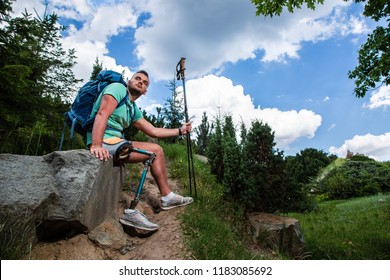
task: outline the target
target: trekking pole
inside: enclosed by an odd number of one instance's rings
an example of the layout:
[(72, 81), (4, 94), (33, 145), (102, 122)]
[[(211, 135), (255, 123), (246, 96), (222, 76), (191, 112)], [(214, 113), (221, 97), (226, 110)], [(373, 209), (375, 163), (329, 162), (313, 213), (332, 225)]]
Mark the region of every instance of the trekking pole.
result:
[[(192, 149), (192, 144), (190, 136), (190, 134), (187, 130), (186, 136), (187, 142), (187, 148), (188, 166), (189, 180), (190, 194), (192, 194), (192, 183), (193, 183), (195, 194), (195, 196), (197, 196), (196, 185), (195, 174)], [(177, 76), (177, 80), (182, 80), (183, 88), (184, 100), (185, 120), (187, 124), (189, 121), (189, 117), (188, 112), (186, 95), (185, 80), (185, 59), (183, 56), (176, 67)]]

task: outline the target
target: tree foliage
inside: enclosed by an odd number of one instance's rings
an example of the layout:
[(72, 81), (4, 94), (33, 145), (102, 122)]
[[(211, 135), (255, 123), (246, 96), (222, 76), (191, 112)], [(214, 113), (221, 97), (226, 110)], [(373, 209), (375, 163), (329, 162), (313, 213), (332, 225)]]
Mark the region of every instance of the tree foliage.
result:
[[(382, 85), (390, 85), (390, 2), (385, 0), (353, 0), (357, 3), (365, 3), (364, 10), (364, 15), (373, 19), (379, 24), (371, 34), (369, 34), (367, 41), (361, 47), (359, 51), (358, 64), (354, 70), (348, 72), (349, 79), (354, 79), (355, 87), (354, 92), (356, 97), (364, 97), (368, 91)], [(302, 7), (303, 4), (306, 4), (308, 8), (315, 9), (316, 5), (324, 3), (324, 0), (283, 0), (279, 1), (263, 0), (250, 0), (257, 7), (256, 15), (263, 15), (272, 17), (275, 15), (280, 15), (285, 7), (291, 12)], [(383, 18), (384, 26), (380, 25)]]
[(223, 131), (222, 145), (223, 151), (223, 164), (224, 168), (223, 179), (223, 184), (225, 188), (225, 192), (235, 197), (240, 194), (241, 184), (240, 180), (241, 168), (241, 155), (239, 146), (236, 139), (236, 134), (234, 125), (233, 120), (231, 115), (227, 115), (224, 120)]
[(256, 16), (263, 15), (272, 17), (276, 15), (279, 16), (282, 12), (285, 6), (291, 14), (295, 9), (300, 9), (305, 2), (307, 7), (313, 10), (315, 9), (316, 4), (323, 4), (324, 0), (281, 0), (277, 1), (267, 0), (250, 0), (257, 7)]
[(196, 142), (197, 152), (201, 155), (205, 155), (206, 153), (206, 149), (208, 145), (209, 138), (212, 130), (212, 125), (208, 122), (208, 118), (206, 112), (203, 112), (201, 123), (199, 126), (194, 129), (194, 130), (196, 134)]
[(330, 164), (331, 160), (325, 152), (312, 148), (308, 148), (301, 151), (295, 156), (291, 156), (286, 158), (286, 171), (289, 177), (293, 183), (303, 185), (309, 183), (311, 179), (315, 178), (320, 170)]
[(289, 198), (287, 177), (284, 172), (284, 163), (282, 154), (275, 149), (274, 134), (269, 126), (259, 121), (254, 121), (248, 132), (246, 141), (243, 147), (242, 158), (243, 165), (242, 172), (243, 188), (241, 198), (247, 210), (274, 212), (275, 211), (285, 211)]
[[(180, 128), (183, 123), (185, 118), (184, 107), (184, 101), (182, 97), (178, 91), (176, 91), (176, 80), (174, 79), (170, 81), (168, 87), (171, 89), (172, 97), (165, 100), (166, 101), (165, 105), (162, 110), (162, 116), (164, 120), (164, 127), (169, 128)], [(167, 138), (166, 141), (171, 142), (175, 142), (177, 138)]]
[(218, 116), (215, 121), (214, 127), (215, 129), (211, 135), (209, 141), (208, 145), (206, 149), (206, 156), (208, 157), (211, 171), (212, 174), (216, 175), (218, 182), (222, 182), (223, 176), (223, 157), (222, 134), (222, 129), (221, 120), (219, 116)]
[(95, 60), (95, 61), (92, 67), (93, 67), (92, 72), (90, 78), (90, 80), (96, 80), (98, 75), (103, 69), (103, 65), (99, 60), (97, 56)]
[(320, 193), (329, 199), (346, 199), (356, 197), (366, 196), (376, 194), (382, 192), (390, 192), (390, 167), (386, 164), (374, 161), (375, 160), (353, 160), (351, 159), (339, 167), (332, 170), (326, 177), (319, 181), (317, 186)]
[(65, 28), (59, 25), (57, 14), (44, 14), (42, 18), (34, 16), (26, 11), (19, 17), (11, 17), (11, 0), (4, 0), (0, 6), (0, 12), (2, 23), (0, 27), (0, 130), (0, 146), (1, 152), (32, 154), (41, 154), (55, 150), (58, 144), (63, 123), (63, 114), (66, 110), (77, 81), (74, 76), (72, 69), (75, 64), (75, 53), (73, 49), (65, 51), (62, 47), (60, 39), (61, 33)]

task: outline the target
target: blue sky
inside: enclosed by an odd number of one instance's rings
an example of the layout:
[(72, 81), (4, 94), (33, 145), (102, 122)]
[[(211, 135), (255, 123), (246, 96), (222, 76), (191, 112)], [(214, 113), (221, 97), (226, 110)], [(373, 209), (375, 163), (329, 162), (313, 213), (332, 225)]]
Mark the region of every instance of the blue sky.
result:
[[(104, 1), (82, 0), (48, 0), (48, 9), (60, 16), (60, 22), (69, 28), (62, 40), (64, 48), (75, 48), (78, 63), (74, 70), (77, 77), (88, 80), (94, 62), (97, 56), (106, 68), (125, 72), (127, 78), (138, 69), (146, 69), (150, 74), (152, 82), (147, 94), (139, 99), (138, 105), (155, 115), (155, 108), (164, 104), (171, 93), (166, 86), (173, 77), (176, 65), (181, 57), (186, 57), (186, 88), (189, 114), (194, 116), (194, 127), (199, 124), (204, 110), (212, 120), (217, 114), (232, 114), (237, 127), (241, 119), (249, 127), (253, 119), (260, 119), (269, 124), (275, 133), (276, 146), (288, 155), (294, 155), (306, 148), (315, 148), (344, 157), (348, 151), (365, 154), (382, 161), (390, 160), (390, 133), (388, 124), (390, 99), (390, 88), (383, 86), (370, 92), (363, 98), (356, 98), (353, 94), (354, 84), (348, 77), (348, 72), (356, 67), (359, 47), (364, 43), (368, 33), (375, 27), (375, 23), (362, 16), (363, 5), (341, 0), (327, 0), (314, 11), (306, 9), (298, 10), (292, 14), (285, 12), (279, 17), (267, 18), (255, 15), (255, 6), (248, 0), (153, 0), (110, 0)], [(18, 1), (14, 6), (14, 12), (18, 13), (25, 8), (31, 11), (34, 7), (40, 14), (45, 10), (40, 0)]]

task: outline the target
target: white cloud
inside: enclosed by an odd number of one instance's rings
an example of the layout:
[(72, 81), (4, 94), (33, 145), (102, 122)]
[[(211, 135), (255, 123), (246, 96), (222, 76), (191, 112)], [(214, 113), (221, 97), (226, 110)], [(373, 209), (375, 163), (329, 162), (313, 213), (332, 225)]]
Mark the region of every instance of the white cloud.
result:
[[(199, 79), (188, 80), (186, 83), (186, 91), (188, 103), (188, 111), (190, 116), (195, 115), (194, 126), (200, 125), (203, 112), (206, 112), (210, 120), (212, 120), (219, 115), (223, 116), (228, 114), (232, 114), (235, 125), (239, 125), (243, 121), (249, 129), (251, 122), (257, 119), (269, 124), (272, 129), (275, 133), (275, 141), (279, 149), (288, 148), (289, 144), (302, 137), (311, 138), (315, 136), (315, 132), (321, 124), (322, 120), (321, 116), (309, 110), (292, 111), (281, 111), (275, 108), (268, 108), (262, 109), (254, 106), (251, 98), (249, 94), (245, 94), (242, 86), (233, 84), (231, 80), (225, 77), (218, 77), (213, 75), (209, 75)], [(181, 86), (178, 90), (182, 90)]]
[(363, 107), (371, 109), (375, 109), (381, 107), (385, 107), (390, 106), (390, 86), (381, 86), (377, 91), (373, 92), (373, 93), (370, 98), (370, 101), (367, 105), (366, 102), (363, 106)]
[[(169, 79), (173, 68), (181, 56), (185, 56), (191, 64), (191, 76), (201, 76), (219, 69), (227, 62), (235, 63), (240, 60), (255, 58), (255, 52), (259, 50), (265, 50), (264, 56), (258, 58), (264, 61), (284, 61), (288, 58), (298, 58), (302, 43), (306, 41), (315, 42), (328, 39), (333, 36), (339, 35), (343, 36), (354, 33), (364, 28), (357, 29), (350, 22), (350, 18), (339, 11), (351, 4), (341, 0), (325, 1), (325, 5), (319, 5), (315, 11), (308, 9), (297, 10), (293, 14), (285, 13), (279, 17), (267, 18), (255, 16), (255, 6), (249, 1), (209, 1), (205, 0), (185, 2), (178, 6), (175, 0), (152, 1), (149, 6), (145, 8), (151, 12), (151, 18), (147, 21), (147, 25), (137, 29), (135, 36), (137, 43), (137, 57), (143, 61), (143, 68), (151, 69), (159, 79)], [(357, 22), (355, 17), (352, 22)]]
[[(76, 20), (83, 26), (70, 25), (69, 34), (64, 39), (66, 46), (77, 49), (78, 64), (74, 72), (85, 79), (89, 77), (92, 65), (97, 55), (104, 62), (111, 63), (106, 67), (115, 67), (116, 61), (108, 55), (107, 45), (111, 37), (119, 34), (129, 28), (135, 30), (134, 37), (136, 48), (133, 54), (130, 47), (122, 51), (138, 57), (136, 58), (142, 62), (141, 68), (148, 69), (154, 79), (161, 80), (171, 79), (172, 73), (180, 57), (185, 56), (191, 64), (191, 77), (199, 77), (211, 72), (218, 73), (223, 67), (224, 63), (255, 58), (255, 51), (264, 50), (264, 56), (258, 58), (264, 61), (284, 61), (288, 58), (298, 58), (301, 44), (306, 41), (314, 42), (327, 39), (338, 34), (341, 35), (354, 34), (365, 31), (364, 23), (356, 17), (349, 18), (343, 14), (343, 8), (351, 4), (341, 0), (329, 0), (323, 5), (318, 5), (315, 11), (306, 8), (297, 10), (293, 14), (285, 13), (279, 17), (267, 18), (255, 15), (255, 7), (250, 1), (228, 0), (210, 1), (206, 0), (192, 1), (163, 0), (150, 1), (146, 0), (140, 1), (130, 0), (93, 2), (89, 0), (49, 0), (49, 10), (58, 13), (61, 18)], [(17, 7), (38, 7), (43, 10), (40, 0), (29, 1), (29, 3), (19, 0)], [(137, 21), (142, 13), (151, 15), (141, 26), (137, 26)], [(127, 67), (119, 66), (129, 71)]]
[(352, 139), (346, 140), (342, 146), (337, 148), (333, 146), (329, 148), (330, 153), (335, 154), (340, 157), (345, 157), (348, 150), (354, 153), (354, 154), (358, 153), (366, 155), (375, 159), (379, 161), (390, 161), (390, 132), (384, 134), (380, 135), (376, 135), (368, 134), (362, 136), (358, 135), (354, 136)]

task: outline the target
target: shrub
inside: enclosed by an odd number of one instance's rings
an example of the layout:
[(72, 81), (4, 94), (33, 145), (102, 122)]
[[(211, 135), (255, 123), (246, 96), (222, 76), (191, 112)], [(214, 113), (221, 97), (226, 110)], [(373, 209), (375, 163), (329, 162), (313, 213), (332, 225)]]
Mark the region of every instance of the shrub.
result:
[(329, 172), (323, 179), (318, 182), (317, 187), (320, 194), (327, 194), (330, 199), (344, 199), (364, 196), (376, 194), (382, 192), (386, 192), (390, 191), (390, 169), (388, 165), (384, 164), (365, 158), (365, 160), (351, 160)]

